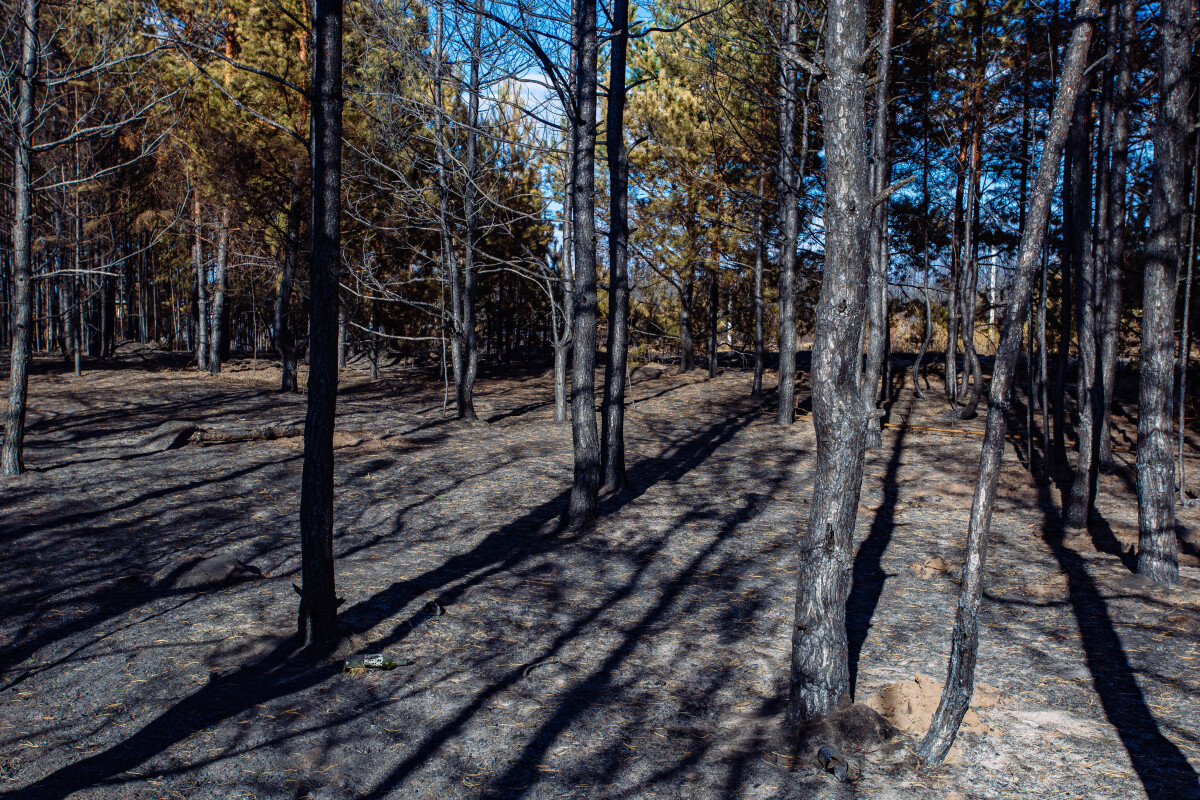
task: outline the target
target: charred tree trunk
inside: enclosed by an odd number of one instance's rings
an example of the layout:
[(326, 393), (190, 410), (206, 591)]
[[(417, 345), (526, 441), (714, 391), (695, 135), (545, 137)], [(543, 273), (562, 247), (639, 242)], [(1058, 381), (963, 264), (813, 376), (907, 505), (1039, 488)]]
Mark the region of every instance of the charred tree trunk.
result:
[(314, 0), (315, 51), (313, 65), (311, 130), (310, 319), (308, 400), (304, 432), (304, 459), (301, 489), (300, 518), (302, 558), (302, 586), (298, 618), (300, 638), (325, 647), (338, 637), (336, 614), (339, 601), (336, 597), (333, 552), (334, 492), (334, 463), (333, 440), (338, 382), (337, 339), (341, 228), (340, 212), (342, 119), (342, 0)]
[(754, 308), (754, 347), (755, 353), (754, 372), (751, 390), (751, 396), (756, 398), (762, 395), (762, 380), (765, 362), (763, 276), (765, 256), (764, 229), (764, 199), (765, 185), (764, 170), (760, 171), (758, 186), (758, 194), (754, 234), (755, 259), (753, 276)]
[(223, 323), (225, 312), (229, 227), (230, 215), (228, 208), (222, 208), (219, 215), (217, 250), (214, 274), (214, 284), (212, 310), (212, 332), (210, 337), (211, 349), (209, 359), (209, 373), (214, 376), (220, 373), (225, 340), (225, 328)]
[(607, 115), (606, 141), (608, 153), (610, 196), (609, 264), (610, 269), (608, 351), (605, 379), (605, 393), (602, 405), (602, 484), (606, 491), (619, 491), (626, 483), (624, 448), (624, 414), (628, 348), (629, 289), (627, 264), (628, 252), (628, 224), (627, 201), (628, 162), (624, 139), (624, 113), (626, 98), (626, 60), (629, 7), (628, 0), (614, 0), (613, 21), (616, 27), (611, 47), (611, 65)]
[(1187, 104), (1190, 88), (1188, 78), (1192, 5), (1186, 0), (1162, 0), (1159, 6), (1161, 31), (1158, 112), (1153, 131), (1153, 160), (1149, 236), (1145, 260), (1137, 452), (1137, 479), (1139, 507), (1138, 573), (1153, 580), (1176, 585), (1179, 580), (1174, 512), (1175, 494), (1172, 434), (1174, 355), (1174, 312), (1181, 246), (1181, 220), (1186, 207), (1186, 168), (1185, 139), (1189, 125)]
[(790, 425), (794, 422), (797, 342), (795, 296), (795, 265), (799, 228), (799, 191), (795, 167), (795, 129), (797, 114), (798, 74), (798, 18), (796, 0), (781, 0), (780, 76), (779, 97), (779, 153), (777, 171), (777, 188), (780, 218), (779, 291), (779, 353), (777, 425)]
[(1076, 106), (1069, 143), (1073, 161), (1079, 167), (1075, 172), (1073, 219), (1070, 226), (1075, 310), (1079, 358), (1077, 367), (1076, 396), (1078, 416), (1078, 452), (1074, 476), (1067, 504), (1066, 524), (1073, 528), (1085, 528), (1094, 497), (1096, 454), (1094, 393), (1096, 380), (1096, 343), (1097, 331), (1095, 307), (1096, 287), (1096, 264), (1092, 247), (1092, 172), (1090, 120), (1091, 99), (1088, 95), (1088, 81), (1086, 76)]
[(1054, 399), (1054, 417), (1051, 465), (1068, 466), (1065, 432), (1067, 421), (1066, 397), (1067, 377), (1073, 322), (1073, 262), (1070, 243), (1074, 214), (1073, 210), (1075, 174), (1079, 167), (1074, 161), (1072, 153), (1069, 149), (1064, 159), (1062, 185), (1063, 227), (1063, 241), (1059, 259), (1061, 272), (1061, 298), (1059, 321), (1059, 340), (1055, 358)]
[(597, 68), (598, 57), (595, 0), (580, 0), (573, 24), (573, 42), (577, 60), (572, 127), (574, 194), (572, 201), (574, 220), (575, 281), (572, 382), (572, 426), (574, 461), (573, 483), (564, 519), (568, 527), (579, 528), (594, 520), (600, 481), (600, 449), (595, 410), (595, 380), (597, 305), (597, 266), (595, 236), (595, 163)]
[(825, 55), (826, 76), (820, 87), (826, 152), (825, 263), (813, 348), (813, 419), (817, 444), (817, 467), (809, 522), (801, 539), (791, 658), (788, 722), (795, 725), (833, 710), (849, 691), (848, 643), (845, 622), (845, 607), (850, 588), (853, 557), (851, 545), (861, 484), (865, 427), (859, 379), (868, 272), (867, 245), (871, 210), (865, 131), (865, 81), (861, 66), (865, 57), (866, 0), (831, 0), (827, 12)]
[(274, 325), (276, 345), (281, 360), (281, 392), (297, 392), (296, 352), (289, 320), (289, 309), (295, 274), (300, 252), (300, 235), (301, 215), (303, 211), (300, 175), (294, 173), (288, 212), (286, 238), (284, 248), (279, 286), (275, 304)]
[[(865, 446), (868, 450), (882, 447), (881, 420), (878, 405), (881, 394), (881, 376), (887, 342), (888, 308), (888, 246), (887, 233), (889, 200), (882, 200), (871, 211), (869, 246), (870, 269), (868, 281), (866, 357), (862, 380), (863, 411), (867, 426)], [(890, 55), (894, 15), (894, 0), (884, 0), (879, 36), (879, 60), (876, 74), (874, 119), (871, 140), (870, 196), (874, 197), (885, 189), (889, 176), (888, 153), (888, 103)]]
[(708, 299), (709, 323), (707, 354), (708, 358), (708, 375), (710, 379), (715, 378), (717, 374), (719, 311), (719, 230), (714, 230), (713, 253), (713, 261), (709, 271), (709, 295)]
[(689, 265), (681, 284), (676, 287), (679, 295), (680, 305), (680, 373), (688, 373), (695, 368), (693, 325), (694, 279)]
[(13, 160), (12, 294), (9, 392), (3, 448), (0, 452), (0, 471), (7, 476), (18, 476), (24, 471), (23, 451), (28, 395), (28, 374), (33, 331), (32, 280), (32, 230), (34, 211), (34, 106), (39, 67), (38, 27), (40, 12), (40, 0), (21, 0), (20, 65), (15, 76), (17, 85), (17, 112), (14, 129)]
[(462, 290), (452, 233), (453, 227), (450, 206), (450, 193), (446, 146), (442, 68), (444, 63), (444, 9), (442, 1), (438, 0), (435, 19), (435, 43), (433, 85), (435, 110), (434, 115), (434, 140), (437, 175), (440, 248), (444, 279), (450, 286), (451, 343), (451, 365), (455, 391), (456, 416), (463, 419), (467, 413), (467, 404), (464, 394), (464, 329), (462, 315)]
[(1109, 170), (1108, 236), (1105, 274), (1103, 278), (1102, 325), (1099, 357), (1103, 392), (1100, 415), (1098, 468), (1106, 472), (1113, 468), (1113, 462), (1110, 427), (1117, 369), (1117, 358), (1123, 297), (1123, 279), (1127, 234), (1126, 215), (1127, 203), (1126, 192), (1130, 130), (1131, 81), (1131, 44), (1135, 5), (1134, 0), (1120, 0), (1120, 39), (1113, 96), (1111, 155)]
[(477, 0), (474, 7), (468, 94), (467, 130), (466, 138), (464, 204), (465, 236), (463, 271), (462, 319), (465, 368), (458, 405), (458, 415), (460, 419), (475, 420), (477, 416), (473, 404), (473, 390), (478, 371), (478, 347), (476, 333), (475, 299), (477, 280), (477, 268), (475, 262), (475, 249), (478, 232), (479, 193), (478, 188), (478, 135), (481, 77), (482, 0)]
[(950, 749), (973, 694), (988, 534), (1004, 448), (1011, 390), (1021, 343), (1022, 329), (1029, 310), (1032, 279), (1047, 226), (1056, 176), (1073, 108), (1083, 76), (1099, 0), (1080, 0), (1076, 13), (1076, 21), (1031, 195), (1031, 205), (1022, 235), (1009, 306), (1002, 327), (1001, 341), (993, 370), (984, 439), (968, 531), (967, 552), (952, 639), (947, 678), (939, 706), (917, 753), (921, 761), (930, 766), (940, 763)]
[(209, 350), (209, 313), (207, 277), (203, 259), (203, 225), (201, 214), (200, 200), (198, 194), (194, 197), (193, 208), (193, 241), (192, 258), (195, 272), (197, 307), (196, 332), (196, 361), (199, 369), (207, 371)]

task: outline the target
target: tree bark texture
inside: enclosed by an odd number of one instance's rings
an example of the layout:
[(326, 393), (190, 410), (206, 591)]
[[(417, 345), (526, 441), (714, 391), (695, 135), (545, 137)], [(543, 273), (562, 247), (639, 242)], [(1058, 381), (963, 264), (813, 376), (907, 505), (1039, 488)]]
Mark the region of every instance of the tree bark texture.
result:
[(597, 71), (598, 56), (595, 0), (582, 0), (578, 5), (573, 34), (577, 60), (572, 129), (574, 192), (573, 196), (575, 273), (572, 382), (572, 427), (574, 462), (573, 482), (565, 515), (566, 526), (576, 528), (589, 524), (595, 517), (600, 478), (600, 448), (595, 409), (595, 380), (597, 304), (597, 266), (595, 236), (595, 162)]
[(481, 0), (476, 0), (474, 8), (468, 95), (464, 199), (465, 237), (463, 271), (463, 287), (461, 315), (463, 328), (464, 372), (457, 408), (459, 418), (471, 420), (478, 419), (473, 404), (473, 390), (478, 371), (478, 347), (476, 333), (475, 299), (477, 280), (477, 267), (475, 263), (475, 247), (478, 234), (479, 193), (478, 188), (478, 135), (481, 82), (480, 69), (481, 65), (482, 9)]
[(223, 323), (225, 312), (230, 214), (229, 209), (226, 207), (221, 209), (218, 220), (218, 236), (214, 275), (213, 299), (211, 311), (211, 333), (210, 340), (209, 371), (211, 375), (219, 375), (221, 368), (225, 329)]
[[(881, 420), (878, 405), (881, 393), (880, 382), (887, 341), (888, 299), (888, 246), (887, 233), (889, 200), (883, 200), (872, 208), (869, 241), (870, 274), (868, 279), (866, 356), (862, 382), (864, 413), (867, 423), (865, 446), (870, 450), (882, 447)], [(884, 0), (879, 36), (879, 58), (876, 76), (874, 117), (871, 140), (870, 197), (874, 197), (886, 188), (890, 170), (888, 166), (888, 87), (895, 0)]]
[(826, 77), (820, 87), (826, 153), (825, 258), (813, 349), (813, 418), (817, 447), (817, 464), (810, 518), (801, 539), (792, 647), (787, 721), (793, 726), (831, 711), (849, 691), (848, 643), (845, 622), (845, 607), (851, 583), (853, 554), (851, 545), (861, 485), (865, 424), (859, 379), (868, 274), (867, 242), (871, 215), (865, 129), (865, 82), (861, 67), (865, 56), (866, 0), (831, 0), (827, 12), (825, 51)]
[(1159, 7), (1161, 33), (1158, 110), (1152, 136), (1154, 156), (1152, 171), (1149, 235), (1145, 258), (1137, 453), (1137, 481), (1139, 505), (1138, 574), (1172, 585), (1179, 582), (1174, 511), (1175, 496), (1172, 433), (1174, 354), (1174, 313), (1181, 247), (1181, 220), (1186, 207), (1186, 166), (1185, 139), (1189, 124), (1187, 104), (1190, 88), (1188, 79), (1191, 21), (1188, 0), (1161, 0)]
[(193, 242), (192, 257), (195, 274), (197, 304), (196, 335), (196, 359), (198, 368), (205, 371), (208, 367), (209, 337), (210, 330), (207, 277), (203, 259), (203, 224), (201, 214), (200, 199), (198, 193), (193, 200)]
[(1075, 470), (1067, 506), (1066, 522), (1069, 527), (1081, 528), (1086, 525), (1094, 496), (1096, 453), (1094, 392), (1096, 375), (1096, 342), (1097, 330), (1094, 300), (1096, 293), (1096, 266), (1091, 245), (1092, 235), (1092, 172), (1090, 119), (1091, 99), (1088, 95), (1088, 81), (1085, 77), (1075, 109), (1068, 144), (1074, 165), (1072, 219), (1068, 229), (1071, 249), (1078, 353), (1076, 391), (1078, 422), (1078, 451)]
[(798, 78), (796, 57), (798, 46), (798, 13), (796, 0), (781, 0), (779, 115), (779, 154), (777, 170), (777, 188), (780, 218), (779, 283), (779, 353), (777, 425), (790, 425), (794, 422), (797, 342), (795, 297), (796, 293), (795, 266), (799, 226), (799, 194), (795, 166), (795, 130), (797, 115)]
[(753, 276), (754, 328), (754, 371), (751, 390), (752, 397), (760, 397), (762, 392), (762, 380), (765, 363), (763, 275), (765, 258), (764, 225), (764, 215), (765, 169), (760, 171), (758, 186), (758, 196), (754, 232), (755, 259)]
[(1126, 192), (1130, 130), (1131, 82), (1131, 44), (1135, 5), (1134, 0), (1120, 0), (1120, 36), (1113, 99), (1111, 147), (1111, 159), (1108, 172), (1109, 182), (1107, 254), (1103, 288), (1103, 312), (1099, 360), (1101, 366), (1103, 395), (1101, 399), (1099, 438), (1099, 469), (1106, 471), (1113, 469), (1113, 462), (1110, 427), (1117, 368), (1117, 358), (1123, 297), (1123, 279), (1127, 233), (1127, 201)]
[(337, 355), (338, 295), (340, 264), (340, 209), (342, 114), (342, 0), (314, 0), (314, 25), (315, 47), (312, 84), (310, 302), (310, 324), (308, 401), (304, 432), (304, 451), (300, 511), (302, 558), (302, 579), (299, 626), (302, 639), (324, 646), (337, 638), (335, 582), (333, 552), (334, 494), (334, 463), (333, 440), (338, 382)]
[(1004, 449), (1012, 385), (1021, 345), (1023, 327), (1029, 311), (1032, 283), (1047, 226), (1058, 169), (1074, 105), (1080, 89), (1099, 4), (1098, 0), (1080, 0), (1076, 10), (1075, 24), (1031, 194), (1031, 204), (1021, 238), (1010, 303), (1006, 312), (989, 392), (989, 405), (967, 539), (967, 551), (953, 633), (946, 684), (929, 730), (919, 746), (918, 756), (927, 766), (939, 764), (950, 749), (973, 694), (979, 635), (979, 613), (983, 595), (988, 535)]
[(20, 11), (22, 20), (20, 65), (16, 77), (18, 97), (13, 149), (12, 295), (9, 392), (3, 448), (0, 452), (0, 471), (9, 476), (16, 476), (24, 472), (23, 451), (28, 395), (28, 374), (34, 321), (32, 302), (32, 231), (34, 211), (34, 104), (39, 65), (38, 29), (40, 0), (22, 0)]
[(605, 393), (602, 404), (602, 485), (606, 491), (619, 491), (626, 484), (624, 442), (624, 414), (628, 351), (629, 288), (627, 263), (628, 253), (628, 219), (627, 200), (628, 162), (624, 139), (624, 113), (626, 98), (626, 61), (629, 7), (628, 0), (614, 0), (613, 11), (615, 29), (611, 46), (611, 64), (606, 125), (606, 141), (608, 153), (610, 196), (609, 264), (610, 272), (609, 299), (608, 354), (605, 378)]
[(276, 336), (276, 345), (281, 361), (281, 392), (297, 392), (296, 352), (289, 317), (289, 309), (295, 274), (300, 252), (300, 235), (301, 215), (303, 211), (301, 176), (294, 173), (288, 212), (286, 237), (275, 309), (274, 328)]

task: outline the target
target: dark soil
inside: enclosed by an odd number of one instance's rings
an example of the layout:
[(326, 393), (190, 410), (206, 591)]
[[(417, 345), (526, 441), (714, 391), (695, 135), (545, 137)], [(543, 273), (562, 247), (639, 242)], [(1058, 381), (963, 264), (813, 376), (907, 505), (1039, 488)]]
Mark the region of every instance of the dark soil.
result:
[[(444, 417), (442, 385), (421, 373), (392, 366), (374, 384), (349, 369), (339, 404), (337, 565), (346, 641), (331, 655), (295, 652), (300, 450), (303, 397), (279, 395), (277, 368), (236, 361), (217, 379), (149, 359), (128, 360), (76, 379), (41, 361), (32, 382), (26, 475), (3, 482), (0, 498), (0, 794), (15, 798), (562, 798), (1200, 798), (1200, 572), (1192, 555), (1182, 590), (1161, 590), (1130, 575), (1126, 548), (1137, 539), (1132, 452), (1118, 452), (1119, 470), (1101, 479), (1101, 498), (1090, 531), (1066, 537), (1059, 525), (1059, 490), (1038, 490), (1023, 467), (1019, 437), (1010, 448), (994, 522), (978, 681), (998, 688), (942, 768), (917, 774), (903, 743), (847, 754), (860, 779), (840, 784), (781, 730), (794, 590), (794, 545), (805, 518), (815, 457), (810, 418), (782, 431), (748, 395), (749, 374), (731, 369), (712, 381), (668, 371), (635, 383), (627, 430), (632, 488), (605, 501), (601, 521), (588, 533), (555, 532), (571, 476), (570, 429), (552, 424), (551, 376), (538, 372), (485, 380), (477, 407), (487, 424), (460, 424)], [(848, 624), (858, 703), (919, 674), (942, 680), (983, 422), (948, 423), (944, 404), (903, 391), (891, 408), (882, 450), (868, 454)], [(412, 663), (392, 671), (341, 671), (344, 655), (382, 652)], [(191, 423), (204, 433), (160, 450), (146, 438), (165, 422)], [(188, 582), (174, 579), (203, 563), (229, 566), (228, 576)], [(1200, 513), (1180, 510), (1184, 535), (1200, 530)], [(1117, 441), (1128, 447), (1133, 422), (1119, 416)]]

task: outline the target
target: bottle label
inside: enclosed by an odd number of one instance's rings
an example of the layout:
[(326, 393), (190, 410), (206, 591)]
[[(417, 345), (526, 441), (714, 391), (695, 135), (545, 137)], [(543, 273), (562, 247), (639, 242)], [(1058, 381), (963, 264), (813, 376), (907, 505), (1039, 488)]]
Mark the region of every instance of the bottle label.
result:
[(381, 655), (369, 655), (364, 657), (363, 662), (363, 666), (369, 668), (383, 668), (384, 664), (384, 657)]

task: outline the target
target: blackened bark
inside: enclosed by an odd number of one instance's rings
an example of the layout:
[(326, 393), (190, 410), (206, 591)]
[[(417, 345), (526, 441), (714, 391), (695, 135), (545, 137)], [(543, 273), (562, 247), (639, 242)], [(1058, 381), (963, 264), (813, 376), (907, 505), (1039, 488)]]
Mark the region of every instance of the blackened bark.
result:
[(798, 45), (798, 16), (796, 0), (781, 0), (780, 73), (779, 100), (779, 153), (777, 169), (777, 189), (780, 217), (779, 283), (779, 355), (777, 424), (788, 425), (794, 423), (797, 339), (795, 299), (795, 268), (799, 223), (799, 190), (795, 167), (795, 129), (797, 113), (798, 72), (797, 53)]
[(719, 310), (719, 252), (714, 245), (713, 263), (709, 271), (709, 324), (707, 353), (708, 361), (708, 378), (715, 378), (717, 374)]
[(300, 638), (322, 646), (337, 639), (336, 598), (333, 553), (334, 490), (334, 462), (333, 441), (338, 381), (337, 356), (338, 294), (340, 263), (340, 214), (342, 95), (342, 0), (314, 0), (314, 28), (315, 48), (312, 83), (310, 271), (310, 323), (308, 401), (304, 433), (304, 451), (300, 511), (302, 559), (302, 588), (298, 618)]
[(464, 369), (463, 349), (464, 345), (461, 293), (462, 289), (452, 235), (453, 226), (449, 204), (450, 194), (446, 147), (442, 69), (444, 64), (444, 6), (439, 0), (436, 5), (433, 63), (434, 141), (438, 190), (440, 251), (444, 279), (450, 288), (451, 340), (451, 365), (455, 391), (456, 417), (464, 417), (466, 405), (463, 391)]
[[(869, 239), (870, 270), (868, 279), (866, 356), (862, 379), (863, 412), (867, 422), (866, 448), (876, 449), (882, 446), (880, 413), (877, 407), (881, 393), (881, 376), (887, 341), (888, 303), (888, 246), (887, 233), (889, 200), (883, 200), (872, 209)], [(890, 172), (888, 162), (888, 87), (895, 0), (884, 0), (879, 36), (879, 59), (876, 76), (874, 117), (871, 141), (870, 193), (873, 198), (885, 189)]]
[(1066, 405), (1067, 373), (1070, 351), (1073, 320), (1073, 270), (1072, 249), (1070, 245), (1074, 214), (1073, 210), (1075, 173), (1079, 170), (1069, 150), (1064, 159), (1062, 184), (1063, 228), (1063, 238), (1059, 259), (1061, 270), (1061, 302), (1059, 312), (1059, 332), (1055, 362), (1055, 374), (1052, 395), (1055, 399), (1051, 466), (1068, 466), (1065, 432), (1067, 421)]
[(975, 416), (982, 394), (982, 375), (974, 339), (979, 269), (978, 258), (978, 238), (980, 229), (981, 167), (985, 110), (983, 106), (983, 90), (986, 77), (983, 35), (983, 24), (986, 11), (984, 0), (974, 0), (974, 12), (972, 18), (972, 34), (974, 54), (971, 72), (971, 98), (966, 118), (970, 127), (970, 179), (967, 187), (966, 230), (964, 238), (963, 256), (959, 263), (965, 268), (961, 275), (962, 285), (960, 301), (962, 318), (961, 330), (964, 348), (963, 392), (966, 388), (968, 368), (972, 380), (969, 399), (957, 417), (968, 420)]
[(982, 394), (982, 377), (980, 364), (974, 341), (979, 276), (977, 232), (979, 228), (980, 170), (982, 136), (981, 125), (976, 125), (972, 134), (970, 165), (970, 179), (968, 183), (964, 241), (963, 251), (960, 294), (962, 319), (960, 327), (964, 351), (963, 394), (969, 377), (971, 381), (970, 394), (957, 416), (961, 419), (971, 419), (975, 417)]
[(1103, 395), (1100, 400), (1099, 469), (1108, 472), (1113, 466), (1110, 426), (1110, 417), (1115, 388), (1123, 288), (1123, 277), (1127, 234), (1126, 215), (1127, 204), (1126, 191), (1130, 129), (1131, 83), (1131, 43), (1135, 5), (1134, 0), (1120, 0), (1120, 45), (1117, 56), (1116, 80), (1113, 96), (1109, 201), (1107, 227), (1109, 231), (1103, 290), (1103, 312), (1099, 360), (1101, 366)]
[(946, 395), (953, 413), (958, 410), (958, 354), (960, 291), (962, 268), (962, 242), (964, 223), (964, 195), (969, 147), (969, 122), (964, 114), (957, 165), (954, 212), (951, 237), (951, 261), (948, 282), (947, 315), (947, 343), (944, 374)]
[(755, 258), (753, 278), (754, 306), (754, 345), (755, 353), (754, 372), (751, 390), (752, 397), (760, 397), (762, 392), (762, 378), (765, 364), (763, 276), (765, 256), (764, 227), (764, 214), (765, 170), (761, 170), (759, 175), (758, 194), (754, 234)]
[(695, 368), (693, 325), (693, 307), (695, 291), (693, 274), (689, 264), (685, 270), (685, 275), (682, 279), (681, 285), (677, 285), (680, 303), (680, 373), (687, 373)]
[(1029, 312), (1032, 280), (1045, 233), (1060, 159), (1087, 59), (1087, 53), (1099, 5), (1098, 0), (1080, 0), (1076, 10), (1076, 21), (1032, 191), (1031, 204), (1022, 236), (1009, 304), (1005, 316), (991, 383), (985, 433), (968, 531), (967, 552), (955, 621), (946, 684), (929, 730), (919, 746), (918, 757), (928, 766), (940, 763), (950, 749), (973, 694), (988, 534), (1004, 448), (1012, 385), (1022, 337), (1022, 329)]
[(628, 231), (627, 194), (628, 162), (624, 139), (624, 113), (626, 98), (626, 63), (629, 5), (628, 0), (614, 0), (613, 10), (614, 32), (611, 48), (611, 65), (606, 126), (606, 141), (608, 153), (610, 196), (609, 264), (610, 272), (609, 303), (608, 358), (605, 377), (605, 393), (602, 404), (602, 484), (606, 491), (619, 491), (626, 483), (624, 448), (624, 414), (628, 343), (629, 290), (627, 269)]
[(817, 446), (817, 464), (810, 519), (801, 539), (791, 658), (788, 721), (792, 726), (831, 711), (850, 690), (845, 608), (850, 587), (853, 555), (851, 544), (861, 486), (865, 424), (859, 378), (868, 271), (867, 242), (871, 213), (865, 140), (865, 82), (861, 67), (865, 56), (866, 0), (831, 0), (827, 12), (825, 52), (826, 77), (820, 87), (826, 160), (825, 253), (823, 283), (817, 309), (813, 354), (813, 417)]
[(296, 352), (289, 320), (289, 309), (296, 268), (299, 259), (301, 214), (303, 210), (301, 177), (296, 169), (291, 184), (286, 233), (279, 286), (275, 304), (274, 327), (276, 338), (276, 347), (280, 356), (282, 377), (281, 382), (281, 392), (297, 392)]
[(1185, 177), (1186, 171), (1185, 137), (1189, 126), (1187, 103), (1190, 88), (1187, 73), (1189, 58), (1191, 4), (1186, 0), (1162, 0), (1159, 5), (1161, 31), (1158, 112), (1153, 132), (1153, 160), (1149, 236), (1145, 259), (1137, 452), (1137, 478), (1139, 505), (1138, 573), (1153, 580), (1175, 585), (1179, 581), (1174, 512), (1175, 493), (1172, 448), (1172, 419), (1174, 359), (1174, 312), (1181, 246), (1181, 221), (1186, 205)]
[(1185, 430), (1186, 395), (1191, 346), (1190, 318), (1195, 252), (1196, 222), (1196, 199), (1200, 194), (1200, 136), (1197, 136), (1194, 145), (1192, 166), (1191, 207), (1188, 213), (1188, 236), (1185, 254), (1183, 258), (1186, 265), (1185, 294), (1183, 304), (1183, 316), (1181, 332), (1177, 412), (1178, 416), (1177, 438), (1178, 442), (1178, 477), (1177, 484), (1180, 503), (1187, 506), (1189, 501), (1186, 495)]
[(595, 380), (597, 304), (597, 272), (595, 234), (595, 161), (597, 70), (596, 4), (594, 0), (580, 0), (573, 24), (573, 41), (577, 54), (577, 62), (572, 129), (574, 180), (573, 195), (575, 272), (572, 384), (572, 426), (574, 461), (573, 483), (565, 516), (567, 527), (576, 528), (589, 524), (595, 517), (600, 478), (600, 446), (595, 413)]
[(1092, 246), (1092, 172), (1090, 120), (1091, 99), (1088, 95), (1088, 81), (1086, 76), (1077, 102), (1068, 143), (1075, 169), (1074, 174), (1072, 220), (1069, 228), (1077, 337), (1078, 359), (1076, 389), (1078, 424), (1078, 453), (1072, 486), (1067, 501), (1066, 525), (1080, 529), (1086, 525), (1094, 497), (1096, 454), (1094, 392), (1096, 379), (1096, 339), (1097, 331), (1094, 299), (1096, 295), (1096, 268)]
[(465, 235), (463, 270), (463, 288), (461, 314), (463, 330), (464, 372), (457, 404), (458, 417), (473, 421), (478, 418), (473, 405), (473, 390), (478, 371), (478, 348), (476, 330), (475, 300), (477, 280), (477, 268), (475, 262), (475, 249), (478, 232), (478, 135), (481, 73), (482, 0), (476, 0), (474, 8), (468, 93), (467, 132), (466, 138), (464, 203)]
[(210, 338), (211, 349), (209, 359), (209, 371), (211, 375), (218, 375), (221, 369), (225, 330), (223, 323), (225, 310), (228, 252), (229, 225), (230, 215), (228, 208), (222, 208), (219, 214), (217, 251), (215, 263), (213, 297), (211, 316), (212, 320), (212, 330)]
[(192, 258), (195, 275), (197, 306), (195, 355), (198, 368), (205, 371), (208, 367), (209, 335), (209, 316), (207, 278), (203, 260), (203, 227), (199, 195), (195, 194), (193, 201), (193, 239)]
[(33, 150), (35, 88), (39, 70), (38, 45), (39, 0), (22, 0), (20, 11), (22, 16), (20, 65), (15, 76), (17, 84), (17, 115), (13, 145), (13, 162), (12, 295), (9, 393), (0, 468), (4, 475), (15, 476), (24, 472), (23, 451), (28, 395), (28, 375), (33, 329), (32, 286), (32, 229), (34, 210), (34, 193)]

